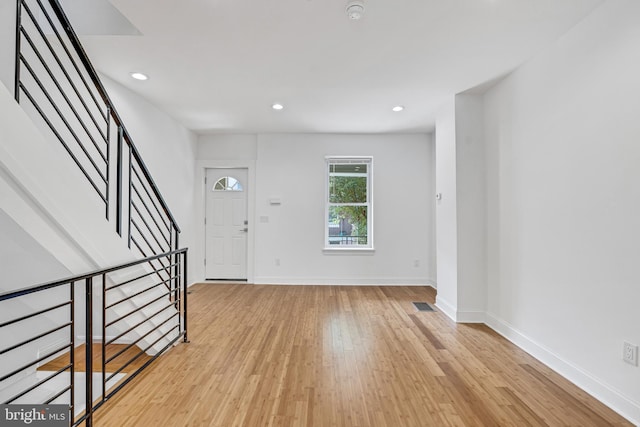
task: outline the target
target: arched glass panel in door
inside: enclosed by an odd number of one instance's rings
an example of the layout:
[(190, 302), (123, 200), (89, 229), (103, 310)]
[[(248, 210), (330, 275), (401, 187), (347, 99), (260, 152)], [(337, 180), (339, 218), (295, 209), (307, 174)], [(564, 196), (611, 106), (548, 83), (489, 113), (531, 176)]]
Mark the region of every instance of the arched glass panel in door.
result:
[(212, 191), (243, 191), (243, 187), (241, 183), (235, 178), (230, 176), (222, 177), (213, 185)]

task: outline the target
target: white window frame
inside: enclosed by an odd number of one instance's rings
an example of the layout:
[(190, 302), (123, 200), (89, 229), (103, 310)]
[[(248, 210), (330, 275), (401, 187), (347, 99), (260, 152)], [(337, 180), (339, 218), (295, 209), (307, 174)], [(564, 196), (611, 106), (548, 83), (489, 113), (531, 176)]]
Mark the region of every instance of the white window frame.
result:
[[(325, 156), (325, 180), (324, 239), (324, 253), (354, 252), (374, 252), (374, 218), (373, 214), (374, 210), (373, 205), (373, 156)], [(329, 225), (328, 220), (330, 207), (338, 205), (329, 202), (329, 190), (330, 164), (357, 164), (360, 163), (367, 163), (367, 202), (361, 205), (368, 207), (367, 216), (367, 245), (331, 245), (329, 241)]]

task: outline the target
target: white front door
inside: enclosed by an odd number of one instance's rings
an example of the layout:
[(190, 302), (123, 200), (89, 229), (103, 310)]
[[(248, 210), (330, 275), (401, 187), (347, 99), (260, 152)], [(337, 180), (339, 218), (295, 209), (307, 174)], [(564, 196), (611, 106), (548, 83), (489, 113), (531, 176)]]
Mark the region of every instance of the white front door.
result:
[(247, 207), (248, 174), (247, 169), (206, 169), (206, 212), (205, 235), (206, 244), (205, 271), (207, 279), (230, 279), (247, 280), (247, 236), (248, 232)]

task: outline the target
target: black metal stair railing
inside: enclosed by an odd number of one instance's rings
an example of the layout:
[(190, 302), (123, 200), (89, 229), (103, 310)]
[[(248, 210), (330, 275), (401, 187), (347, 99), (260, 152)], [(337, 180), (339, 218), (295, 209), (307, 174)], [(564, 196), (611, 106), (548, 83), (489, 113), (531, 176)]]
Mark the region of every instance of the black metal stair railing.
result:
[[(73, 29), (58, 0), (17, 0), (15, 72), (15, 98), (45, 137), (62, 146), (87, 186), (87, 198), (83, 202), (95, 207), (97, 214), (105, 216), (117, 233), (141, 259), (135, 262), (51, 283), (0, 295), (0, 338), (9, 337), (0, 348), (0, 403), (32, 402), (33, 394), (46, 389), (48, 394), (40, 403), (54, 403), (66, 399), (71, 408), (71, 425), (91, 425), (93, 413), (154, 359), (143, 361), (146, 353), (160, 354), (182, 337), (186, 341), (187, 319), (187, 249), (178, 249), (180, 229), (140, 153)], [(67, 360), (45, 377), (21, 387), (21, 379), (39, 365), (66, 352)], [(80, 371), (73, 351), (85, 344), (86, 382), (82, 393), (74, 375)], [(96, 351), (101, 351), (101, 394), (93, 396), (92, 364)], [(18, 352), (35, 356), (27, 361), (13, 356)], [(83, 402), (85, 409), (74, 414), (75, 401)], [(51, 392), (52, 383), (65, 379), (57, 391)], [(15, 332), (26, 329), (36, 331), (28, 336)], [(123, 346), (112, 354), (107, 351), (115, 345)], [(98, 350), (94, 348), (94, 336), (99, 337)], [(14, 366), (3, 362), (20, 359)], [(118, 376), (126, 372), (128, 376), (123, 380)], [(85, 394), (79, 401), (75, 394)], [(20, 303), (29, 297), (29, 304)]]
[[(187, 343), (187, 249), (181, 249), (113, 267), (0, 295), (0, 361), (0, 404), (61, 404), (69, 408), (69, 426), (82, 425), (91, 426), (94, 412), (126, 385), (161, 354), (181, 339)], [(147, 265), (151, 260), (169, 257), (177, 262), (169, 269), (176, 274), (159, 283), (153, 279), (155, 271), (149, 272)], [(132, 326), (125, 327), (123, 320), (137, 318)], [(56, 366), (42, 371), (47, 365), (52, 359), (57, 361)], [(85, 345), (82, 355), (73, 350)], [(124, 286), (131, 288), (128, 292), (118, 292)], [(94, 367), (94, 360), (99, 360), (98, 366)], [(29, 304), (21, 303), (28, 298)]]
[[(180, 228), (162, 196), (138, 149), (132, 139), (62, 8), (57, 0), (17, 0), (15, 97), (44, 133), (62, 145), (97, 196), (97, 209), (104, 209), (107, 220), (114, 221), (117, 234), (126, 238), (129, 247), (143, 257), (150, 257), (178, 249)], [(156, 258), (153, 265), (159, 267), (158, 274), (166, 278), (170, 274), (167, 270), (175, 261), (171, 259)], [(111, 202), (115, 196), (115, 207)]]

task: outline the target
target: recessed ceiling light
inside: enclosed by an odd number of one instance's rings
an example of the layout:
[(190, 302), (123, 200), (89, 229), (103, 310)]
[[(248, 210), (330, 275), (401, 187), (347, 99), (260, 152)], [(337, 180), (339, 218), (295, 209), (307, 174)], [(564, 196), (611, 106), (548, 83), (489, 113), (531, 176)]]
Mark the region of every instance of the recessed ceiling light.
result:
[(403, 111), (404, 109), (404, 107), (399, 105), (392, 107), (392, 111), (397, 112)]
[(137, 80), (142, 80), (140, 81), (148, 80), (148, 76), (145, 74), (138, 72), (134, 72), (130, 73), (131, 77)]
[(282, 104), (276, 103), (272, 105), (272, 109), (277, 110), (281, 110), (285, 107)]

